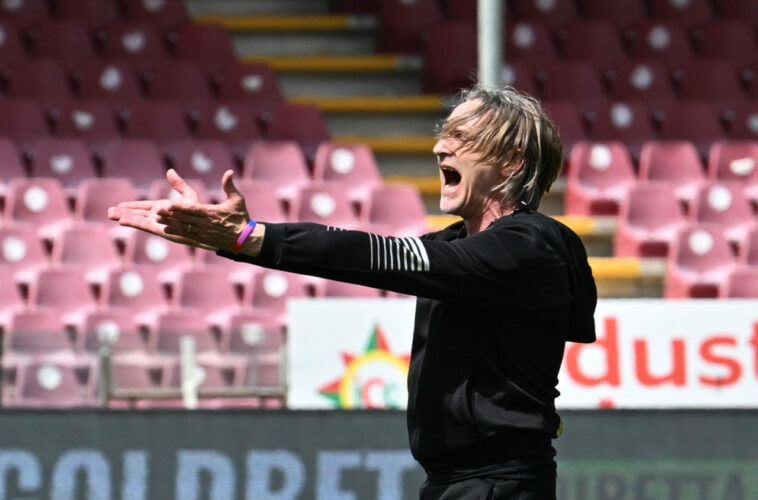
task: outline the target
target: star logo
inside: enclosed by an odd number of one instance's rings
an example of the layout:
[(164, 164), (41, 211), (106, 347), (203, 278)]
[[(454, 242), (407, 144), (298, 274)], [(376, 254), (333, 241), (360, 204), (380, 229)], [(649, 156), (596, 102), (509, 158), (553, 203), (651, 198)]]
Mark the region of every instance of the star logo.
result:
[(349, 409), (395, 409), (403, 407), (407, 400), (407, 379), (410, 354), (401, 355), (393, 354), (379, 325), (376, 325), (370, 335), (366, 346), (362, 353), (357, 355), (343, 352), (342, 355), (345, 371), (341, 377), (321, 387), (318, 392), (331, 401), (336, 408)]

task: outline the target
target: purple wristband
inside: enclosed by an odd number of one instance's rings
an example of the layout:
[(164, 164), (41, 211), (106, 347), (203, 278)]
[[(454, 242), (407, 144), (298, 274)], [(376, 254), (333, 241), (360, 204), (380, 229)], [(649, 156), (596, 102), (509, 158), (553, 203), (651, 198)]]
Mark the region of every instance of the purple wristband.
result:
[(257, 224), (256, 221), (251, 219), (236, 241), (234, 245), (233, 252), (238, 253), (246, 240)]

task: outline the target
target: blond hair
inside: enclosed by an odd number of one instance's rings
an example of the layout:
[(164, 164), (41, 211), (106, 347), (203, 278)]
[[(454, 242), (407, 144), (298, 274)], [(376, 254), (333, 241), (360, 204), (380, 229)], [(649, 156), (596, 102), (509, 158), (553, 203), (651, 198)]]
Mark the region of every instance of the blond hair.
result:
[(537, 100), (510, 87), (489, 88), (477, 85), (459, 95), (459, 103), (477, 100), (479, 104), (468, 112), (442, 123), (438, 129), (437, 137), (455, 137), (461, 141), (463, 147), (480, 154), (483, 163), (497, 167), (506, 167), (507, 177), (505, 181), (493, 187), (493, 191), (499, 191), (502, 195), (503, 206), (515, 209), (521, 207), (536, 209), (544, 195), (558, 176), (562, 167), (563, 153), (561, 141), (556, 129), (539, 104)]

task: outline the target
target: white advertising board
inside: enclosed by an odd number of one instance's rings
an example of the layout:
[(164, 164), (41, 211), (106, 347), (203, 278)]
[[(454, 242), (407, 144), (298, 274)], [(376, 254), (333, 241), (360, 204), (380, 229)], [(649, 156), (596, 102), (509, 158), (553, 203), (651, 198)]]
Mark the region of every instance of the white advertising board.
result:
[[(595, 315), (598, 340), (592, 344), (567, 344), (558, 388), (561, 393), (555, 404), (560, 408), (722, 408), (758, 407), (758, 300), (600, 300)], [(290, 301), (288, 341), (288, 403), (291, 408), (405, 408), (407, 394), (405, 379), (411, 346), (414, 312), (414, 299), (321, 299)]]

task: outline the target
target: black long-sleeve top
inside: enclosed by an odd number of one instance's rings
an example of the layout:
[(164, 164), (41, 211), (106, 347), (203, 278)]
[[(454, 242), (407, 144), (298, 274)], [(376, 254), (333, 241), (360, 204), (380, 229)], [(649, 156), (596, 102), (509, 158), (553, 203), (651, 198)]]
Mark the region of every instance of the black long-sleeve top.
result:
[(219, 251), (220, 255), (266, 267), (360, 284), (417, 296), (414, 333), (408, 381), (409, 397), (407, 414), (410, 445), (414, 457), (431, 474), (452, 475), (494, 467), (501, 473), (525, 474), (532, 468), (554, 463), (551, 442), (561, 424), (555, 409), (557, 378), (566, 341), (591, 342), (595, 337), (593, 316), (597, 292), (584, 247), (576, 234), (554, 219), (533, 211), (518, 211), (495, 220), (486, 230), (468, 237), (462, 221), (420, 238), (395, 238), (308, 223), (268, 224), (260, 254), (256, 258)]

